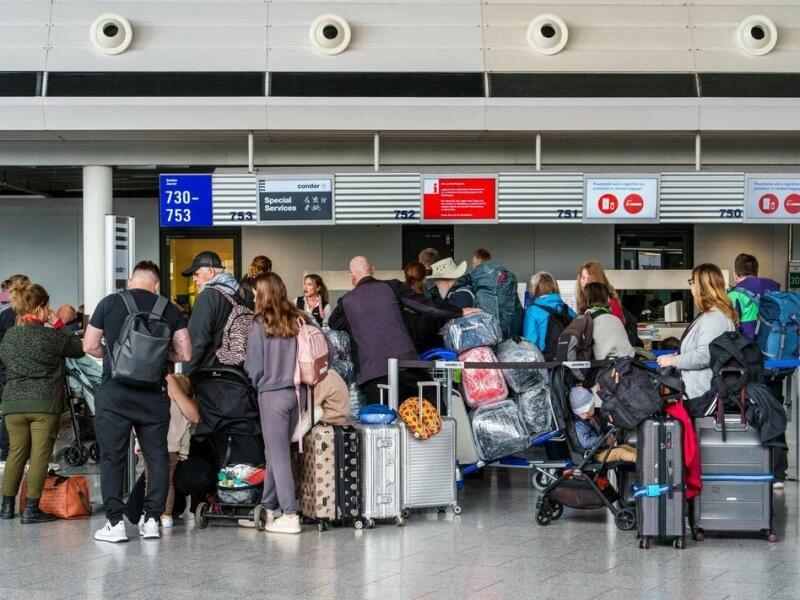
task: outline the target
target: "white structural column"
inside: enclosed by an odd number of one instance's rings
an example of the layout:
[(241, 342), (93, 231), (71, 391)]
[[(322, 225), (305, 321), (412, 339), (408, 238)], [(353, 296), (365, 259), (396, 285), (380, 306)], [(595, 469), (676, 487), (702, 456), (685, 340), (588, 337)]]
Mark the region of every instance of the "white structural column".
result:
[(105, 215), (112, 214), (113, 190), (112, 168), (107, 166), (85, 166), (83, 170), (83, 295), (86, 316), (90, 316), (97, 304), (105, 294)]

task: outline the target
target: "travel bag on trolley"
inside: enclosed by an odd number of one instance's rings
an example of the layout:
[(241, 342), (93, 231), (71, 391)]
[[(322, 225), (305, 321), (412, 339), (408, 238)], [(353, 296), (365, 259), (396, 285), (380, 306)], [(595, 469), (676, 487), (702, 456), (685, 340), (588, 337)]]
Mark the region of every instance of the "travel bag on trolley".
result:
[[(412, 509), (425, 508), (438, 508), (441, 512), (451, 507), (453, 514), (460, 514), (461, 510), (457, 500), (456, 462), (455, 458), (456, 442), (456, 421), (450, 417), (441, 417), (441, 430), (427, 439), (418, 438), (410, 427), (404, 423), (399, 423), (401, 451), (401, 481), (403, 516), (408, 517)], [(392, 408), (399, 409), (398, 386), (398, 360), (389, 358), (389, 370), (390, 400)], [(439, 382), (420, 382), (417, 400), (419, 404), (420, 420), (424, 418), (422, 412), (422, 402), (425, 390), (432, 390), (436, 397), (436, 410), (441, 415), (441, 386)]]
[[(393, 520), (397, 526), (403, 526), (401, 487), (400, 425), (395, 413), (395, 421), (378, 423), (360, 423), (355, 426), (360, 435), (361, 455), (361, 467), (362, 513), (367, 527), (373, 527), (376, 520)], [(380, 386), (380, 396), (382, 406), (384, 402), (384, 396), (389, 390), (388, 386)]]

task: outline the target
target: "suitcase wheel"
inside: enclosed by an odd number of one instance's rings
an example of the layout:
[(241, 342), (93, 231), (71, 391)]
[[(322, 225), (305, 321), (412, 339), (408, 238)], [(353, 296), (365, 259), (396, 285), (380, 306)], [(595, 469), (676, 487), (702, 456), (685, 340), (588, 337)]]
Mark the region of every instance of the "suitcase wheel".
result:
[(452, 510), (454, 515), (460, 515), (462, 511), (462, 507), (461, 509), (460, 505), (455, 505)]
[(680, 550), (684, 550), (686, 546), (686, 542), (684, 537), (678, 537), (680, 538), (676, 538), (673, 542), (673, 548)]
[(403, 509), (401, 513), (402, 517), (405, 519), (409, 518), (411, 513), (409, 509)]
[(323, 532), (327, 531), (330, 527), (328, 523), (324, 521), (320, 521), (318, 524), (318, 530), (319, 532)]
[(770, 531), (768, 535), (768, 542), (773, 543), (777, 542), (778, 538), (775, 532), (774, 531)]
[(360, 519), (356, 519), (353, 525), (356, 530), (360, 530), (364, 528), (366, 523), (362, 520)]
[(397, 527), (401, 527), (405, 524), (405, 520), (401, 517), (399, 516), (395, 518), (395, 524)]
[(642, 549), (650, 549), (650, 538), (646, 537), (639, 540), (639, 548)]
[(705, 538), (704, 534), (704, 530), (701, 528), (696, 528), (693, 532), (693, 539), (698, 542), (702, 542)]

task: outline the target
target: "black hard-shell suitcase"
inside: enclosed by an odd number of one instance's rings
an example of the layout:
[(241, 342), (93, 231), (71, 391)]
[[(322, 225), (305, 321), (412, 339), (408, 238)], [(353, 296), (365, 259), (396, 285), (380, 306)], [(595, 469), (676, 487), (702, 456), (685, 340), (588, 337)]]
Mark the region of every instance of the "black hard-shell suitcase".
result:
[(325, 530), (330, 523), (344, 524), (351, 523), (359, 530), (365, 525), (362, 516), (360, 472), (360, 437), (356, 428), (334, 426), (321, 423), (312, 428), (303, 440), (303, 452), (300, 456), (301, 468), (299, 501), (303, 516), (318, 522), (320, 530)]
[(637, 453), (637, 482), (634, 495), (637, 502), (637, 532), (640, 539), (640, 548), (649, 548), (651, 538), (664, 539), (672, 539), (675, 548), (681, 549), (685, 548), (685, 529), (686, 513), (683, 447), (683, 434), (681, 422), (662, 416), (645, 420), (639, 427)]

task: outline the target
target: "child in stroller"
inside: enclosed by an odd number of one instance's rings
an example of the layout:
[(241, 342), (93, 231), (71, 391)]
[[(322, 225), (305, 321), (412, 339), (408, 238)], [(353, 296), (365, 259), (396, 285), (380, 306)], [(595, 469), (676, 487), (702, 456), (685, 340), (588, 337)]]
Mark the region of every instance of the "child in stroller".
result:
[[(562, 516), (564, 506), (579, 509), (590, 509), (607, 508), (614, 516), (617, 527), (623, 530), (632, 530), (636, 524), (635, 506), (630, 505), (620, 498), (618, 491), (609, 481), (608, 474), (614, 472), (616, 481), (622, 481), (621, 471), (636, 468), (633, 463), (619, 459), (631, 457), (625, 450), (621, 454), (612, 451), (617, 450), (616, 438), (619, 431), (612, 423), (599, 425), (595, 428), (583, 419), (573, 417), (577, 411), (591, 419), (595, 419), (592, 394), (584, 388), (573, 387), (574, 380), (568, 368), (561, 366), (553, 370), (551, 382), (553, 407), (559, 427), (567, 431), (566, 444), (575, 466), (562, 472), (560, 476), (543, 490), (537, 502), (536, 522), (540, 525), (546, 525)], [(580, 435), (584, 435), (584, 443), (594, 442), (587, 449), (581, 442)]]
[(607, 462), (636, 462), (636, 450), (628, 444), (614, 445), (616, 438), (606, 436), (610, 423), (603, 421), (595, 408), (593, 393), (578, 384), (570, 390), (570, 404), (573, 414), (573, 424), (577, 440), (584, 453), (589, 452), (599, 443), (602, 449), (596, 453), (596, 459)]

